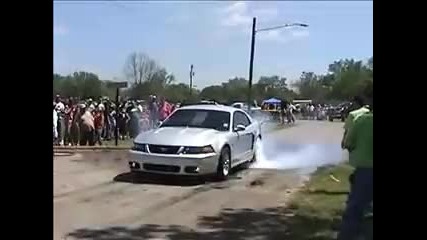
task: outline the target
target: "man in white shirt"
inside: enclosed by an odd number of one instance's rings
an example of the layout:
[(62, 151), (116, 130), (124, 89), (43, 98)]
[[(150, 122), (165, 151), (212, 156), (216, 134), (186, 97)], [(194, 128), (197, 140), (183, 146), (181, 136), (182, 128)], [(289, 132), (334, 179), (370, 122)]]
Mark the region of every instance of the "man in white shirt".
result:
[(53, 136), (54, 142), (58, 137), (57, 125), (58, 123), (58, 115), (56, 110), (54, 108), (53, 111)]
[(313, 104), (310, 104), (309, 109), (310, 117), (313, 121), (315, 116), (315, 114), (314, 116), (315, 110), (314, 112), (315, 108)]
[(55, 107), (58, 117), (58, 124), (57, 126), (58, 130), (57, 135), (58, 133), (58, 141), (60, 145), (63, 145), (64, 141), (65, 129), (65, 123), (64, 119), (65, 105), (59, 99), (58, 102), (57, 101)]
[(94, 117), (91, 111), (91, 109), (89, 106), (88, 110), (87, 108), (81, 118), (82, 121), (81, 126), (81, 133), (82, 131), (80, 145), (83, 146), (87, 145), (89, 143), (90, 147), (94, 145), (94, 133), (95, 129), (94, 122)]
[(291, 103), (289, 103), (288, 110), (289, 118), (288, 122), (291, 123), (295, 123), (295, 117), (294, 112), (296, 109), (296, 107)]

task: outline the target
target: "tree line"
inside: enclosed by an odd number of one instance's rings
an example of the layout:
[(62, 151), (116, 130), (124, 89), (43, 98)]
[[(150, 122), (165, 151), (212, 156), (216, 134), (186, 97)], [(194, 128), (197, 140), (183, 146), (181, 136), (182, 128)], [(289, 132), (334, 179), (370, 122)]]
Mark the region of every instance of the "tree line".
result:
[[(273, 97), (290, 100), (297, 99), (311, 99), (317, 102), (341, 101), (349, 99), (356, 95), (363, 94), (372, 94), (373, 82), (373, 56), (367, 62), (351, 59), (342, 59), (329, 64), (327, 74), (317, 75), (312, 72), (303, 72), (298, 80), (289, 85), (286, 77), (276, 75), (270, 76), (261, 76), (257, 82), (252, 85), (252, 97), (259, 102), (265, 99)], [(236, 77), (216, 85), (207, 86), (201, 90), (195, 89), (190, 90), (188, 84), (177, 82), (176, 78), (157, 62), (145, 54), (136, 52), (129, 55), (125, 63), (124, 72), (127, 80), (130, 84), (128, 89), (123, 90), (121, 94), (127, 97), (139, 99), (146, 99), (153, 94), (166, 97), (169, 101), (178, 102), (201, 99), (214, 99), (220, 102), (246, 101), (248, 93), (248, 80), (242, 77)], [(116, 90), (109, 86), (112, 81), (102, 80), (94, 73), (80, 71), (67, 76), (54, 73), (53, 84), (54, 94), (84, 98), (92, 97), (107, 96), (114, 99)]]

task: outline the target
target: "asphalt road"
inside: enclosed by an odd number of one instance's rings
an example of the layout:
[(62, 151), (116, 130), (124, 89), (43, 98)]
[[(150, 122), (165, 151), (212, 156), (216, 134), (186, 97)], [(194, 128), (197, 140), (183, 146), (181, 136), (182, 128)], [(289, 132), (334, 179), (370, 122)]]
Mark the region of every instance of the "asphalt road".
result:
[[(292, 170), (262, 169), (250, 169), (237, 171), (227, 182), (200, 182), (198, 179), (144, 175), (136, 178), (128, 173), (126, 152), (90, 152), (54, 157), (54, 239), (112, 239), (116, 240), (149, 239), (201, 239), (205, 240), (236, 239), (282, 239), (286, 234), (286, 226), (282, 217), (277, 218), (277, 210), (286, 206), (287, 198), (306, 180), (306, 176)], [(337, 122), (299, 121), (294, 127), (273, 132), (267, 136), (285, 144), (331, 143), (339, 144), (342, 133), (342, 124)]]

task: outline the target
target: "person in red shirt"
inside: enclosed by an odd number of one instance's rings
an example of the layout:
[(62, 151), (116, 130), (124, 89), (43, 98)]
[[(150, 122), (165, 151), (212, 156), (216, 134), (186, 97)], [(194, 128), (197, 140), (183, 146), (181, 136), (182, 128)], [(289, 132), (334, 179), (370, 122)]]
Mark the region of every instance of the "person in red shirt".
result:
[(101, 140), (103, 130), (104, 128), (105, 121), (104, 120), (104, 110), (101, 105), (97, 110), (96, 110), (94, 118), (95, 132), (95, 144), (98, 143), (100, 144), (98, 145), (102, 145), (102, 138)]
[(171, 113), (171, 111), (172, 109), (170, 104), (163, 98), (161, 99), (160, 110), (160, 121), (164, 121)]

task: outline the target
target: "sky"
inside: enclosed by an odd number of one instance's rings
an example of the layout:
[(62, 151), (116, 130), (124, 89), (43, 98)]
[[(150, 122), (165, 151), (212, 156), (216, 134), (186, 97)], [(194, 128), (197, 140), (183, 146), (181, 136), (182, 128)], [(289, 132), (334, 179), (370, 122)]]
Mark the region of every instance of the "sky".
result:
[(252, 18), (257, 16), (257, 29), (267, 28), (290, 23), (308, 23), (308, 28), (294, 27), (256, 33), (254, 68), (254, 82), (261, 76), (279, 75), (292, 81), (297, 80), (303, 71), (310, 71), (320, 74), (325, 74), (329, 63), (344, 58), (353, 58), (359, 60), (366, 60), (373, 55), (373, 1), (250, 1), (246, 2), (218, 1), (151, 1), (132, 2), (118, 1), (103, 2), (65, 1), (55, 1), (54, 6), (54, 72), (67, 75), (75, 71), (88, 71), (96, 73), (103, 80), (124, 80), (124, 68), (127, 57), (134, 52), (144, 52), (176, 77), (177, 81), (187, 83), (189, 78), (189, 65), (194, 64), (194, 85), (199, 88), (220, 83), (237, 76), (248, 78)]

